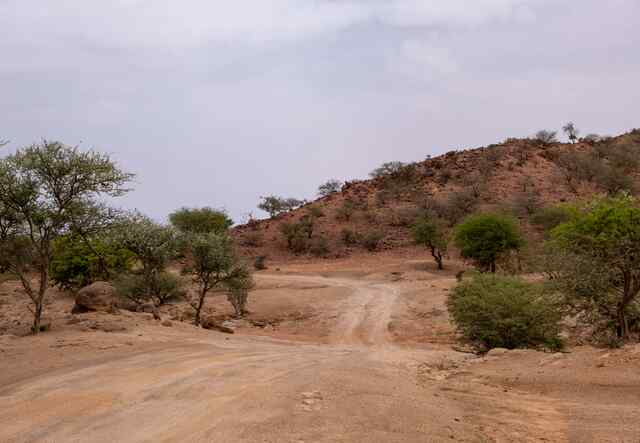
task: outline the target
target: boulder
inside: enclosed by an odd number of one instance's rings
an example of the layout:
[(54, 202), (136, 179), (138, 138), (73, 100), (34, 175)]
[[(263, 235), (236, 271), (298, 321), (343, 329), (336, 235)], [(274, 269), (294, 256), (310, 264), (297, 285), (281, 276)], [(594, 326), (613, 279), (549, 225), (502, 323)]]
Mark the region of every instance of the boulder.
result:
[(109, 312), (117, 311), (118, 303), (118, 297), (115, 288), (110, 284), (106, 282), (96, 282), (79, 290), (75, 299), (75, 304), (72, 310), (73, 314), (96, 311)]

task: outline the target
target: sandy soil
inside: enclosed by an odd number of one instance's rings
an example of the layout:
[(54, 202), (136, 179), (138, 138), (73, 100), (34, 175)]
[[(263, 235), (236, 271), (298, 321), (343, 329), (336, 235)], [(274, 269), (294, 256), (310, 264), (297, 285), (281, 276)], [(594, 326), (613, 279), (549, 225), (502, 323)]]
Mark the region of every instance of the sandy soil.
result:
[[(0, 424), (0, 442), (422, 442), (439, 441), (494, 442), (564, 441), (579, 442), (640, 442), (640, 345), (613, 351), (579, 346), (566, 354), (548, 354), (531, 351), (511, 351), (500, 356), (483, 358), (455, 350), (455, 336), (445, 310), (446, 292), (455, 283), (454, 269), (441, 273), (427, 270), (423, 263), (400, 261), (368, 267), (361, 263), (329, 269), (326, 264), (289, 267), (257, 274), (258, 286), (251, 299), (251, 319), (268, 322), (264, 328), (241, 322), (234, 336), (203, 330), (175, 320), (166, 328), (147, 314), (68, 314), (73, 300), (55, 292), (48, 308), (54, 329), (38, 337), (17, 337), (27, 324), (15, 324), (21, 297), (11, 282), (0, 287)], [(230, 312), (223, 298), (211, 298), (211, 312), (221, 316)], [(162, 312), (167, 318), (183, 307), (171, 305)]]

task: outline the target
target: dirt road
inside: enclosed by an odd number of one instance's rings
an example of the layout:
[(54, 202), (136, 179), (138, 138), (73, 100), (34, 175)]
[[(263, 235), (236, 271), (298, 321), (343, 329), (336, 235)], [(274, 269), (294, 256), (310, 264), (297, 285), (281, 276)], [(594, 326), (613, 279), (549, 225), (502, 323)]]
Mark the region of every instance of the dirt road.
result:
[[(350, 294), (337, 306), (329, 344), (313, 344), (242, 335), (228, 336), (195, 329), (167, 328), (154, 330), (148, 351), (120, 352), (107, 359), (82, 359), (54, 370), (43, 371), (0, 388), (0, 442), (313, 442), (568, 441), (570, 423), (557, 402), (527, 391), (505, 391), (502, 386), (467, 377), (470, 356), (440, 345), (415, 347), (393, 345), (388, 327), (402, 291), (400, 284), (353, 278), (332, 278), (299, 276), (261, 276), (265, 281), (294, 282), (347, 288)], [(111, 334), (108, 340), (126, 340), (128, 335)]]

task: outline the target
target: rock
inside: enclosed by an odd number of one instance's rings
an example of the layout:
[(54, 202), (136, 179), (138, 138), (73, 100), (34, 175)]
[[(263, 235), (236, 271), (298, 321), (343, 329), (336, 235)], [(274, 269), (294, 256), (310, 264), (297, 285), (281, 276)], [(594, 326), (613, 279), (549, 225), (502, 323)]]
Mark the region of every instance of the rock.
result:
[(168, 319), (163, 321), (162, 321), (161, 325), (165, 327), (172, 327), (173, 323), (169, 320)]
[(212, 330), (216, 330), (221, 332), (230, 334), (234, 334), (234, 330), (219, 323), (212, 317), (204, 317), (201, 321), (201, 326), (205, 329)]
[(96, 282), (79, 290), (75, 299), (75, 304), (72, 310), (72, 314), (84, 313), (93, 311), (112, 312), (117, 311), (118, 299), (115, 288), (110, 284), (106, 282)]
[(505, 348), (494, 348), (490, 350), (489, 350), (487, 354), (488, 357), (493, 357), (500, 356), (504, 355), (509, 352), (509, 350)]
[(250, 321), (252, 325), (261, 328), (265, 328), (268, 324), (268, 322), (264, 320), (252, 320)]

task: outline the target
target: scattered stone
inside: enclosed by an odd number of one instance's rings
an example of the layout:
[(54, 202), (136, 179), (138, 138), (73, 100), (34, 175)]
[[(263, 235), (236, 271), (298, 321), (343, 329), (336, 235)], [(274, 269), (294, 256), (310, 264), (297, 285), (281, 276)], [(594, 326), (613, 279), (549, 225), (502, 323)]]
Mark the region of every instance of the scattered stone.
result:
[(161, 325), (165, 327), (172, 327), (173, 323), (170, 320), (166, 319), (167, 320), (162, 321)]
[(151, 314), (155, 320), (161, 320), (157, 307), (152, 303), (146, 303), (142, 304), (139, 304), (136, 309), (136, 312), (150, 313)]
[(211, 317), (204, 317), (201, 321), (201, 326), (205, 329), (212, 330), (216, 330), (223, 333), (234, 334), (235, 331), (231, 328), (224, 326)]

